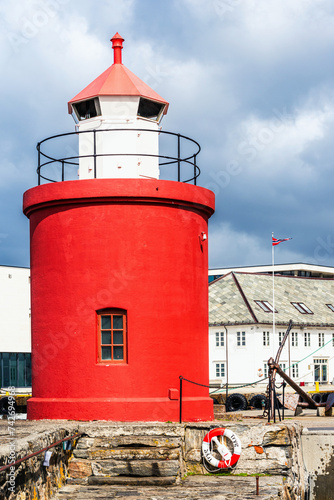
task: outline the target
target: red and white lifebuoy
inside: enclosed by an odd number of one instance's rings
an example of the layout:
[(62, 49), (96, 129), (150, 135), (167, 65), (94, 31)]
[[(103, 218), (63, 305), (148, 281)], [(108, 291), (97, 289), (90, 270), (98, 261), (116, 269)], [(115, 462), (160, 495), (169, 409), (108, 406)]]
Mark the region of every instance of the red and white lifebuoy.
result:
[[(202, 445), (202, 451), (204, 459), (211, 465), (221, 469), (233, 467), (239, 460), (241, 453), (241, 442), (238, 436), (229, 429), (223, 428), (214, 428), (204, 437)], [(233, 453), (231, 453), (227, 446), (220, 442), (218, 438), (220, 436), (224, 436), (232, 442), (233, 446)], [(220, 460), (214, 457), (212, 453), (214, 443), (216, 448), (222, 459)]]

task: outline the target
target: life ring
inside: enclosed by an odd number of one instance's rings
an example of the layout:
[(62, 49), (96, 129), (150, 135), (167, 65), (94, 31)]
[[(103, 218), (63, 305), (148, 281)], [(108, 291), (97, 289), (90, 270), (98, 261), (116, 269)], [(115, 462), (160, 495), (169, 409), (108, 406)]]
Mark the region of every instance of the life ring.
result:
[(259, 369), (258, 369), (257, 373), (259, 377), (262, 377), (263, 376), (263, 372), (261, 368)]
[[(220, 469), (231, 468), (238, 462), (241, 454), (241, 442), (238, 436), (229, 429), (223, 428), (214, 428), (204, 437), (202, 444), (202, 451), (204, 459), (211, 465)], [(233, 447), (233, 454), (230, 451), (224, 443), (220, 442), (218, 438), (219, 436), (223, 436), (232, 441)], [(212, 455), (213, 447), (213, 443), (215, 443), (218, 452), (223, 459), (219, 460)]]

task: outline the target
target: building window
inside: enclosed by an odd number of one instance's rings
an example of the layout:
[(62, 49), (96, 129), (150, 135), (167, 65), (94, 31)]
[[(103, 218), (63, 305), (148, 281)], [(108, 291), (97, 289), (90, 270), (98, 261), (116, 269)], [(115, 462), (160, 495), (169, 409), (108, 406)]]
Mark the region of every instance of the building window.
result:
[(285, 332), (279, 332), (279, 346), (281, 345), (285, 334)]
[(329, 309), (333, 312), (334, 312), (334, 306), (331, 304), (326, 304)]
[(332, 333), (332, 345), (334, 348), (334, 333)]
[(310, 347), (311, 344), (310, 339), (310, 333), (308, 332), (304, 332), (304, 346), (306, 347)]
[(302, 314), (313, 314), (313, 313), (304, 303), (296, 302), (291, 302), (292, 305)]
[(267, 378), (268, 376), (268, 366), (267, 362), (264, 362), (263, 367), (264, 367), (263, 370), (264, 377)]
[(246, 346), (246, 341), (245, 332), (237, 332), (237, 346)]
[(327, 359), (317, 358), (319, 359), (314, 359), (314, 380), (315, 382), (326, 383), (328, 378), (328, 363)]
[(103, 363), (107, 362), (120, 363), (127, 363), (126, 348), (126, 312), (123, 310), (110, 310), (98, 311), (98, 361)]
[(279, 363), (280, 368), (284, 371), (286, 370), (286, 363)]
[(291, 346), (294, 347), (298, 347), (298, 332), (292, 332), (291, 335)]
[(263, 332), (263, 346), (269, 346), (270, 344), (270, 338), (269, 331), (265, 332)]
[(293, 363), (292, 366), (292, 378), (298, 378), (299, 374), (298, 365), (297, 363)]
[[(274, 311), (273, 306), (267, 301), (265, 301), (255, 300), (255, 302), (264, 312), (271, 313)], [(276, 309), (275, 308), (275, 313), (279, 312)]]
[(224, 339), (224, 332), (216, 332), (216, 347), (224, 347), (225, 344)]
[(7, 387), (11, 386), (20, 387), (31, 387), (31, 353), (14, 353), (2, 352), (0, 355), (0, 387)]
[(225, 377), (225, 363), (222, 363), (220, 362), (215, 364), (216, 370), (216, 377), (219, 378)]
[(323, 346), (325, 342), (324, 339), (324, 333), (318, 333), (318, 343), (319, 347)]

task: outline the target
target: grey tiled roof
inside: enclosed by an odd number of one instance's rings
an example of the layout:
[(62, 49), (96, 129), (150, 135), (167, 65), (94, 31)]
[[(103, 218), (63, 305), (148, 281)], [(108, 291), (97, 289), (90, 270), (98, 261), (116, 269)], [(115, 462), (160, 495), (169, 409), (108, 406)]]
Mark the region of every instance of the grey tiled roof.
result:
[[(246, 273), (230, 273), (209, 285), (209, 325), (220, 324), (264, 323), (272, 323), (273, 317), (272, 313), (266, 313), (253, 301), (257, 300), (267, 301), (272, 305), (272, 276)], [(334, 326), (334, 313), (325, 304), (334, 304), (334, 279), (303, 278), (288, 276), (275, 276), (275, 308), (277, 312), (275, 319), (276, 324), (288, 324), (290, 319), (296, 324)], [(303, 302), (314, 314), (301, 314), (290, 302)]]

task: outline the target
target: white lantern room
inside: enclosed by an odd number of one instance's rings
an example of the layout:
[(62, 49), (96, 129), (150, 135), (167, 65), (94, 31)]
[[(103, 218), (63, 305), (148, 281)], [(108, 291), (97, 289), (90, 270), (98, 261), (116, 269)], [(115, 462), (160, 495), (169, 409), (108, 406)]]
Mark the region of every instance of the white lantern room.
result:
[(160, 123), (163, 115), (167, 113), (168, 103), (122, 64), (122, 51), (124, 39), (117, 33), (111, 40), (114, 53), (114, 63), (68, 103), (69, 112), (74, 118), (79, 136), (79, 179), (106, 178), (124, 178), (159, 179), (159, 139)]

